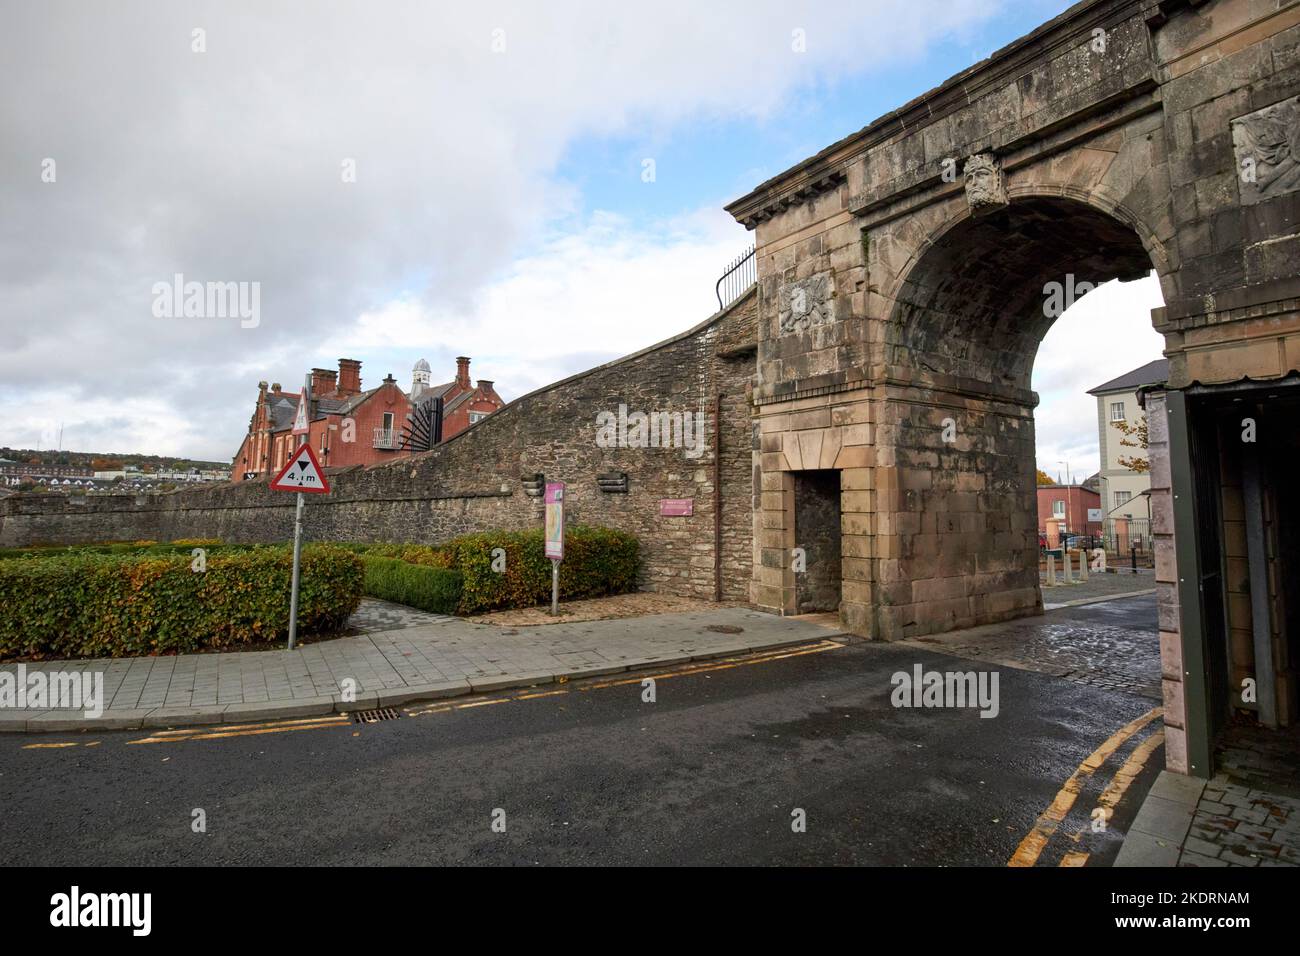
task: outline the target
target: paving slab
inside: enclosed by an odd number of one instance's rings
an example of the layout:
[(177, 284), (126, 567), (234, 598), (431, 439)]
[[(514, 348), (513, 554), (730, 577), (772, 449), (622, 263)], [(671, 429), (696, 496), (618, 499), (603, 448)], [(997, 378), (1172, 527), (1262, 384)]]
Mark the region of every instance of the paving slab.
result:
[[(223, 653), (130, 660), (49, 661), (25, 665), (30, 671), (102, 671), (114, 686), (111, 708), (94, 721), (72, 711), (0, 710), (0, 731), (104, 729), (179, 726), (272, 719), (354, 711), (477, 692), (552, 683), (559, 679), (620, 674), (634, 668), (666, 665), (815, 642), (842, 633), (835, 628), (734, 606), (611, 620), (505, 627), (386, 606), (368, 608), (351, 636), (289, 650)], [(355, 692), (344, 700), (345, 685)]]

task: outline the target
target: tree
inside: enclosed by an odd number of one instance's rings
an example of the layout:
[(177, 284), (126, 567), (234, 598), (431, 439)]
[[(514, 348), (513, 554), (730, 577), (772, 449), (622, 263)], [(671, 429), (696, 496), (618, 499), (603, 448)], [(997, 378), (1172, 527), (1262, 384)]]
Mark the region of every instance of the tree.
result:
[(1057, 483), (1041, 469), (1037, 469), (1036, 475), (1037, 481), (1037, 485), (1041, 486), (1054, 485)]
[[(1148, 425), (1147, 420), (1145, 416), (1134, 426), (1126, 421), (1114, 421), (1110, 423), (1125, 436), (1120, 441), (1121, 445), (1132, 448), (1148, 449)], [(1118, 464), (1136, 473), (1147, 473), (1150, 468), (1149, 458), (1139, 456), (1117, 457)]]

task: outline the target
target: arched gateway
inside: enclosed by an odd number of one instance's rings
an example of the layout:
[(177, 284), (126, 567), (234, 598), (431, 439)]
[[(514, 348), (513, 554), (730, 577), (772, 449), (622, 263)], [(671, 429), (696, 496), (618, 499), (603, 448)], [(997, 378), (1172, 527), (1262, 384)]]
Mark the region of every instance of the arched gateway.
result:
[[(1213, 736), (1249, 677), (1258, 683), (1258, 716), (1267, 726), (1297, 722), (1296, 667), (1297, 557), (1282, 528), (1300, 526), (1282, 471), (1296, 446), (1300, 340), (1300, 3), (1247, 0), (1088, 0), (943, 85), (769, 181), (727, 208), (756, 233), (759, 304), (754, 601), (784, 614), (838, 605), (845, 624), (864, 636), (888, 640), (1040, 613), (1031, 370), (1037, 348), (1055, 316), (1046, 289), (1158, 274), (1166, 306), (1149, 317), (1165, 338), (1170, 381), (1147, 396), (1169, 766), (1207, 775)], [(818, 555), (817, 574), (796, 574), (797, 547)], [(1254, 441), (1242, 441), (1244, 419), (1252, 420)]]

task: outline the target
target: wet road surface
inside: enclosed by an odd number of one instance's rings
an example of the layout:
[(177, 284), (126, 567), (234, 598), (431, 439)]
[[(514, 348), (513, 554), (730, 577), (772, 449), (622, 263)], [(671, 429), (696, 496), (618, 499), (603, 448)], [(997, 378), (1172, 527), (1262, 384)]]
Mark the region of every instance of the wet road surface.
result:
[[(405, 708), (397, 719), (357, 725), (337, 717), (310, 723), (198, 728), (173, 733), (0, 734), (0, 864), (760, 864), (1007, 865), (1034, 832), (1047, 834), (1026, 861), (1043, 865), (1103, 863), (1113, 857), (1124, 828), (1163, 761), (1158, 716), (1118, 743), (1099, 769), (1079, 778), (1078, 767), (1124, 725), (1150, 714), (1157, 703), (1139, 694), (947, 655), (916, 645), (824, 642), (804, 649), (658, 672), (654, 702), (644, 701), (643, 673)], [(917, 666), (941, 672), (997, 669), (999, 715), (983, 719), (976, 708), (895, 708), (891, 676)], [(1040, 624), (1071, 620), (1142, 630), (1155, 602), (1134, 600), (1054, 612)], [(1070, 812), (1043, 830), (1043, 813), (1075, 775)], [(1104, 830), (1093, 832), (1089, 821), (1107, 792), (1115, 806)], [(195, 810), (203, 810), (207, 832), (194, 832)], [(795, 832), (799, 810), (807, 830)]]

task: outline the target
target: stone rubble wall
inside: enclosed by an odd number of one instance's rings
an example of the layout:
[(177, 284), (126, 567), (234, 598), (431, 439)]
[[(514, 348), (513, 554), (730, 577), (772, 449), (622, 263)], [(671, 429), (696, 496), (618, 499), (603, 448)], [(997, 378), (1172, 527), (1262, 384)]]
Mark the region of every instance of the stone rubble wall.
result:
[[(542, 499), (526, 495), (521, 479), (541, 472), (547, 480), (566, 481), (566, 520), (615, 527), (634, 533), (642, 543), (642, 589), (711, 599), (714, 587), (714, 400), (721, 390), (722, 566), (723, 598), (746, 601), (752, 556), (752, 433), (748, 390), (753, 374), (752, 332), (757, 295), (751, 292), (705, 323), (660, 344), (526, 395), (430, 452), (371, 468), (354, 467), (331, 474), (331, 494), (307, 496), (303, 534), (308, 541), (437, 543), (474, 530), (539, 527), (543, 520)], [(292, 538), (294, 495), (270, 490), (265, 480), (138, 495), (15, 494), (0, 500), (0, 546), (216, 537), (229, 542), (277, 542)], [(682, 448), (598, 447), (596, 417), (602, 411), (617, 413), (621, 403), (631, 412), (703, 412), (707, 423), (705, 448), (699, 457), (688, 457)], [(613, 471), (628, 474), (627, 494), (601, 492), (596, 476)], [(693, 516), (660, 516), (662, 498), (694, 498)]]

